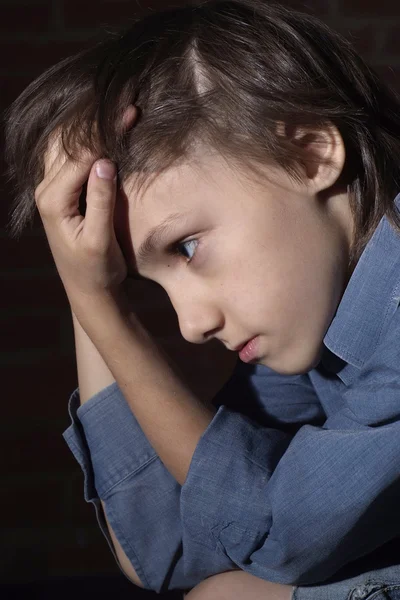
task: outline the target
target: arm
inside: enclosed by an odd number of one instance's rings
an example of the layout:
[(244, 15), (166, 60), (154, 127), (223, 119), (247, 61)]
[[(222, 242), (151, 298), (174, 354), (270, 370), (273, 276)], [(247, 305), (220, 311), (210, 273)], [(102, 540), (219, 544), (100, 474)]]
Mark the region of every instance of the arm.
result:
[[(132, 316), (137, 317), (163, 350), (171, 365), (192, 391), (205, 405), (212, 405), (213, 399), (232, 374), (238, 360), (236, 354), (226, 350), (221, 344), (214, 340), (206, 345), (195, 345), (184, 340), (180, 333), (176, 314), (165, 291), (152, 281), (139, 281), (126, 279), (125, 286)], [(81, 405), (102, 389), (115, 382), (115, 378), (89, 337), (81, 326), (73, 311), (72, 313), (75, 341)]]
[[(72, 313), (74, 331), (77, 366), (80, 399), (81, 405), (103, 389), (115, 382), (114, 378), (93, 344), (80, 325), (74, 314)], [(144, 587), (141, 581), (122, 548), (106, 516), (105, 503), (101, 500), (104, 516), (121, 568), (129, 579), (139, 587)]]
[[(155, 451), (152, 460), (159, 456), (174, 480), (183, 486), (180, 495), (184, 574), (203, 578), (216, 568), (214, 558), (223, 556), (230, 568), (236, 566), (266, 579), (283, 583), (312, 583), (328, 577), (343, 564), (365, 553), (357, 536), (347, 539), (361, 520), (366, 507), (371, 507), (373, 516), (380, 516), (379, 526), (366, 539), (367, 552), (400, 533), (395, 529), (394, 494), (390, 486), (398, 481), (399, 452), (398, 423), (385, 413), (399, 393), (399, 361), (398, 332), (383, 366), (392, 367), (395, 354), (397, 371), (387, 382), (368, 380), (375, 369), (369, 363), (354, 393), (364, 392), (371, 405), (370, 423), (358, 423), (353, 408), (340, 410), (321, 428), (306, 424), (293, 436), (259, 424), (222, 406), (215, 412), (204, 405), (174, 372), (150, 336), (135, 319), (130, 319), (122, 284), (126, 275), (126, 266), (115, 238), (112, 224), (114, 193), (102, 183), (89, 176), (88, 193), (90, 199), (82, 227), (82, 217), (76, 217), (71, 199), (87, 176), (90, 157), (84, 157), (77, 168), (67, 163), (59, 180), (55, 178), (36, 194), (58, 269), (74, 312), (108, 366), (141, 429)], [(53, 200), (53, 190), (60, 183), (62, 188), (57, 205)], [(378, 406), (384, 418), (377, 421), (374, 409)], [(386, 508), (377, 513), (376, 497)], [(368, 472), (357, 478), (360, 468)], [(370, 396), (373, 388), (379, 402)]]
[[(337, 411), (330, 414), (323, 425), (304, 424), (286, 446), (281, 444), (276, 430), (259, 424), (222, 406), (197, 445), (181, 495), (181, 508), (186, 567), (189, 571), (199, 564), (211, 570), (214, 555), (223, 555), (230, 564), (263, 579), (283, 584), (309, 585), (324, 581), (350, 563), (371, 553), (400, 536), (398, 509), (400, 497), (400, 414), (399, 409), (400, 387), (400, 307), (388, 327), (387, 334), (351, 385), (338, 386), (342, 391)], [(208, 554), (201, 550), (208, 547)]]
[[(211, 552), (210, 561), (188, 570), (187, 553), (190, 559), (191, 548), (184, 548), (181, 512), (181, 488), (156, 455), (145, 437), (118, 387), (114, 384), (98, 393), (77, 410), (69, 404), (73, 423), (63, 435), (85, 474), (85, 499), (97, 504), (100, 497), (108, 511), (108, 519), (127, 557), (146, 588), (160, 592), (176, 589), (190, 589), (209, 576), (238, 568), (221, 553)], [(302, 422), (324, 420), (324, 414), (307, 376), (283, 377), (266, 368), (256, 368), (238, 362), (233, 375), (215, 397), (215, 404), (228, 406), (277, 427), (298, 429)], [(73, 405), (79, 406), (79, 395), (75, 392)], [(282, 439), (292, 439), (282, 432)], [(105, 536), (105, 524), (100, 524)]]
[(90, 339), (80, 325), (73, 312), (72, 314), (75, 344), (80, 401), (83, 404), (101, 390), (115, 382), (115, 379)]
[[(164, 292), (148, 282), (136, 282), (131, 295), (132, 307), (160, 341), (167, 352), (181, 368), (181, 371), (191, 386), (206, 403), (210, 403), (232, 372), (236, 360), (233, 354), (218, 346), (202, 347), (187, 343), (181, 336), (177, 337), (179, 329), (167, 296)], [(88, 414), (101, 418), (100, 402), (105, 388), (116, 382), (107, 366), (72, 312), (74, 330), (79, 388), (79, 401), (82, 406), (91, 398), (98, 406)], [(113, 507), (112, 503), (100, 499), (104, 518), (121, 568), (128, 578), (140, 587), (145, 587), (134, 569), (131, 561), (124, 551), (106, 515), (106, 503)], [(95, 436), (97, 446), (106, 435), (109, 440), (110, 436), (105, 425), (102, 431), (92, 426), (88, 432), (92, 440)], [(114, 415), (121, 419), (121, 414), (115, 403), (116, 397), (121, 397), (121, 391), (117, 390), (105, 400), (115, 410)], [(95, 462), (95, 475), (105, 471), (104, 461), (110, 460), (103, 458)], [(125, 543), (129, 543), (130, 536), (125, 523), (125, 527), (118, 525), (118, 530), (124, 529)], [(168, 486), (168, 482), (164, 483), (160, 477), (158, 483), (160, 493)], [(120, 453), (124, 454), (121, 441), (115, 440), (116, 450), (120, 449)], [(107, 416), (110, 428), (117, 423), (116, 419)], [(125, 518), (117, 510), (114, 518), (120, 522)], [(132, 426), (132, 440), (135, 440), (135, 428)], [(144, 445), (137, 440), (136, 444), (144, 450)], [(130, 493), (139, 496), (133, 487)], [(224, 394), (217, 396), (223, 401)], [(154, 537), (158, 537), (158, 532), (154, 531)], [(78, 437), (74, 445), (79, 445)], [(171, 552), (175, 546), (171, 542)], [(177, 502), (177, 510), (179, 513), (179, 506)]]

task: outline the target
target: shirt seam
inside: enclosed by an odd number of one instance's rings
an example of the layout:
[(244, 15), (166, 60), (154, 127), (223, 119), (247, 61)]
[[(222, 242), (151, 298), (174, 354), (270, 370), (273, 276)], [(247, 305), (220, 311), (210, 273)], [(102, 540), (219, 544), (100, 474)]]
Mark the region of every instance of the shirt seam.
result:
[(105, 496), (110, 494), (114, 488), (118, 486), (130, 477), (134, 475), (147, 466), (153, 461), (160, 457), (156, 454), (155, 454), (135, 469), (126, 474), (124, 477), (113, 484), (109, 488), (105, 489), (102, 495), (105, 497)]

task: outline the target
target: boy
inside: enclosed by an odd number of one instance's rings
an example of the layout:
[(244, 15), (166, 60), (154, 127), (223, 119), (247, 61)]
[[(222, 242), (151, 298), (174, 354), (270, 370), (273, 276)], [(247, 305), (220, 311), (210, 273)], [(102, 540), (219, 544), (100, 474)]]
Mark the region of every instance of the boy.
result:
[[(64, 436), (86, 471), (89, 449), (95, 480), (86, 479), (86, 499), (95, 503), (104, 532), (101, 501), (120, 563), (136, 583), (157, 591), (194, 588), (188, 598), (233, 597), (232, 584), (243, 586), (243, 596), (290, 599), (399, 596), (400, 576), (396, 553), (400, 536), (398, 516), (400, 447), (398, 443), (400, 295), (398, 165), (394, 157), (400, 146), (398, 101), (377, 81), (345, 42), (312, 18), (261, 3), (247, 1), (212, 2), (151, 16), (121, 37), (66, 62), (38, 83), (35, 96), (21, 97), (9, 117), (8, 144), (23, 187), (27, 157), (34, 161), (32, 138), (43, 149), (52, 138), (34, 196), (74, 316), (80, 387), (70, 400), (73, 425)], [(205, 391), (205, 400), (182, 378), (132, 309), (126, 275), (156, 282), (165, 290), (177, 316), (182, 337), (194, 345), (216, 340), (242, 359), (218, 395)], [(55, 106), (65, 96), (64, 114), (29, 116), (43, 94), (53, 94)], [(65, 155), (51, 135), (59, 125), (70, 136), (67, 140), (75, 161)], [(87, 179), (86, 213), (79, 212), (79, 196)], [(42, 121), (47, 127), (39, 140), (28, 133)], [(97, 384), (89, 367), (95, 359), (103, 374)], [(111, 158), (98, 173), (93, 165), (103, 156)], [(233, 365), (221, 355), (225, 379)], [(246, 382), (256, 387), (256, 401), (244, 389)], [(25, 161), (20, 160), (23, 134), (26, 138)], [(117, 187), (116, 164), (122, 185)], [(225, 69), (228, 48), (230, 71)]]

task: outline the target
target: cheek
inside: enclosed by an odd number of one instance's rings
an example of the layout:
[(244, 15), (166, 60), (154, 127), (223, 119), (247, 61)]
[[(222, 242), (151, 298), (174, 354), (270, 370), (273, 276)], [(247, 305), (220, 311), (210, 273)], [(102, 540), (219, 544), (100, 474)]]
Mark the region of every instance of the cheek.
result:
[(265, 315), (270, 314), (273, 306), (274, 292), (273, 293), (274, 283), (271, 274), (261, 260), (250, 260), (249, 256), (242, 254), (238, 260), (227, 268), (225, 277), (219, 279), (219, 284), (221, 292), (230, 308), (230, 312), (240, 319), (241, 322), (251, 329), (249, 333), (253, 332), (254, 328), (265, 325)]
[(254, 246), (251, 253), (242, 254), (236, 269), (230, 269), (228, 289), (229, 289), (228, 301), (235, 311), (240, 311), (241, 319), (251, 329), (250, 333), (259, 331), (275, 337), (286, 337), (287, 331), (292, 329), (298, 322), (304, 309), (312, 299), (306, 282), (304, 278), (304, 264), (301, 260), (296, 264), (291, 256), (284, 256), (274, 248), (270, 249), (259, 245)]

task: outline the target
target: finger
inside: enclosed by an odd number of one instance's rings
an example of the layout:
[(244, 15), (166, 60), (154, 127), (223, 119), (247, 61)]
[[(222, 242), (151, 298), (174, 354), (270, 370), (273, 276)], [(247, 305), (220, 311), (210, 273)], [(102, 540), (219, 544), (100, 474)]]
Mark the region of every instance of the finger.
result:
[[(59, 216), (62, 220), (66, 217), (75, 215), (78, 210), (78, 203), (81, 190), (88, 177), (94, 161), (100, 156), (91, 154), (87, 149), (82, 149), (82, 154), (78, 162), (73, 161), (66, 156), (62, 143), (61, 127), (58, 127), (49, 137), (48, 147), (44, 155), (45, 173), (43, 180), (36, 189), (36, 198), (46, 190), (46, 196), (40, 200), (40, 211), (47, 216)], [(122, 120), (122, 128), (126, 129), (132, 126), (138, 115), (138, 109), (133, 105), (129, 105), (125, 111)], [(54, 201), (55, 197), (59, 197), (59, 202)]]
[[(51, 179), (51, 175), (53, 171), (58, 172), (58, 171), (67, 158), (62, 143), (62, 128), (60, 125), (49, 135), (47, 149), (44, 154), (44, 177)], [(128, 106), (123, 115), (122, 122), (122, 127), (125, 131), (132, 126), (138, 115), (138, 111), (136, 106), (132, 104)]]
[(95, 156), (86, 149), (82, 149), (81, 153), (78, 159), (74, 160), (66, 159), (58, 172), (48, 184), (42, 189), (40, 197), (37, 198), (37, 204), (42, 216), (64, 220), (65, 218), (75, 216), (79, 211), (79, 198), (82, 188), (88, 177), (93, 164), (97, 157)]
[(137, 107), (134, 105), (129, 105), (125, 111), (122, 121), (122, 127), (125, 129), (129, 129), (137, 119), (138, 113)]
[(48, 141), (47, 149), (44, 154), (44, 179), (51, 180), (54, 173), (59, 171), (66, 158), (66, 156), (62, 144), (61, 128), (57, 128), (50, 134)]
[(84, 236), (91, 244), (95, 244), (103, 246), (108, 244), (114, 234), (113, 216), (114, 212), (116, 193), (116, 165), (111, 161), (103, 159), (96, 162), (90, 173), (87, 189), (85, 221), (84, 226)]
[(61, 136), (61, 132), (59, 127), (51, 133), (48, 139), (47, 147), (43, 155), (44, 171), (43, 179), (38, 185), (35, 190), (35, 196), (38, 196), (46, 188), (49, 183), (59, 171), (66, 159), (66, 156), (62, 145)]
[[(47, 149), (44, 154), (44, 179), (47, 183), (51, 181), (67, 159), (62, 142), (62, 127), (58, 126), (50, 135), (48, 141)], [(122, 120), (122, 126), (123, 130), (129, 129), (133, 124), (137, 117), (138, 113), (136, 106), (130, 104), (125, 111)]]

